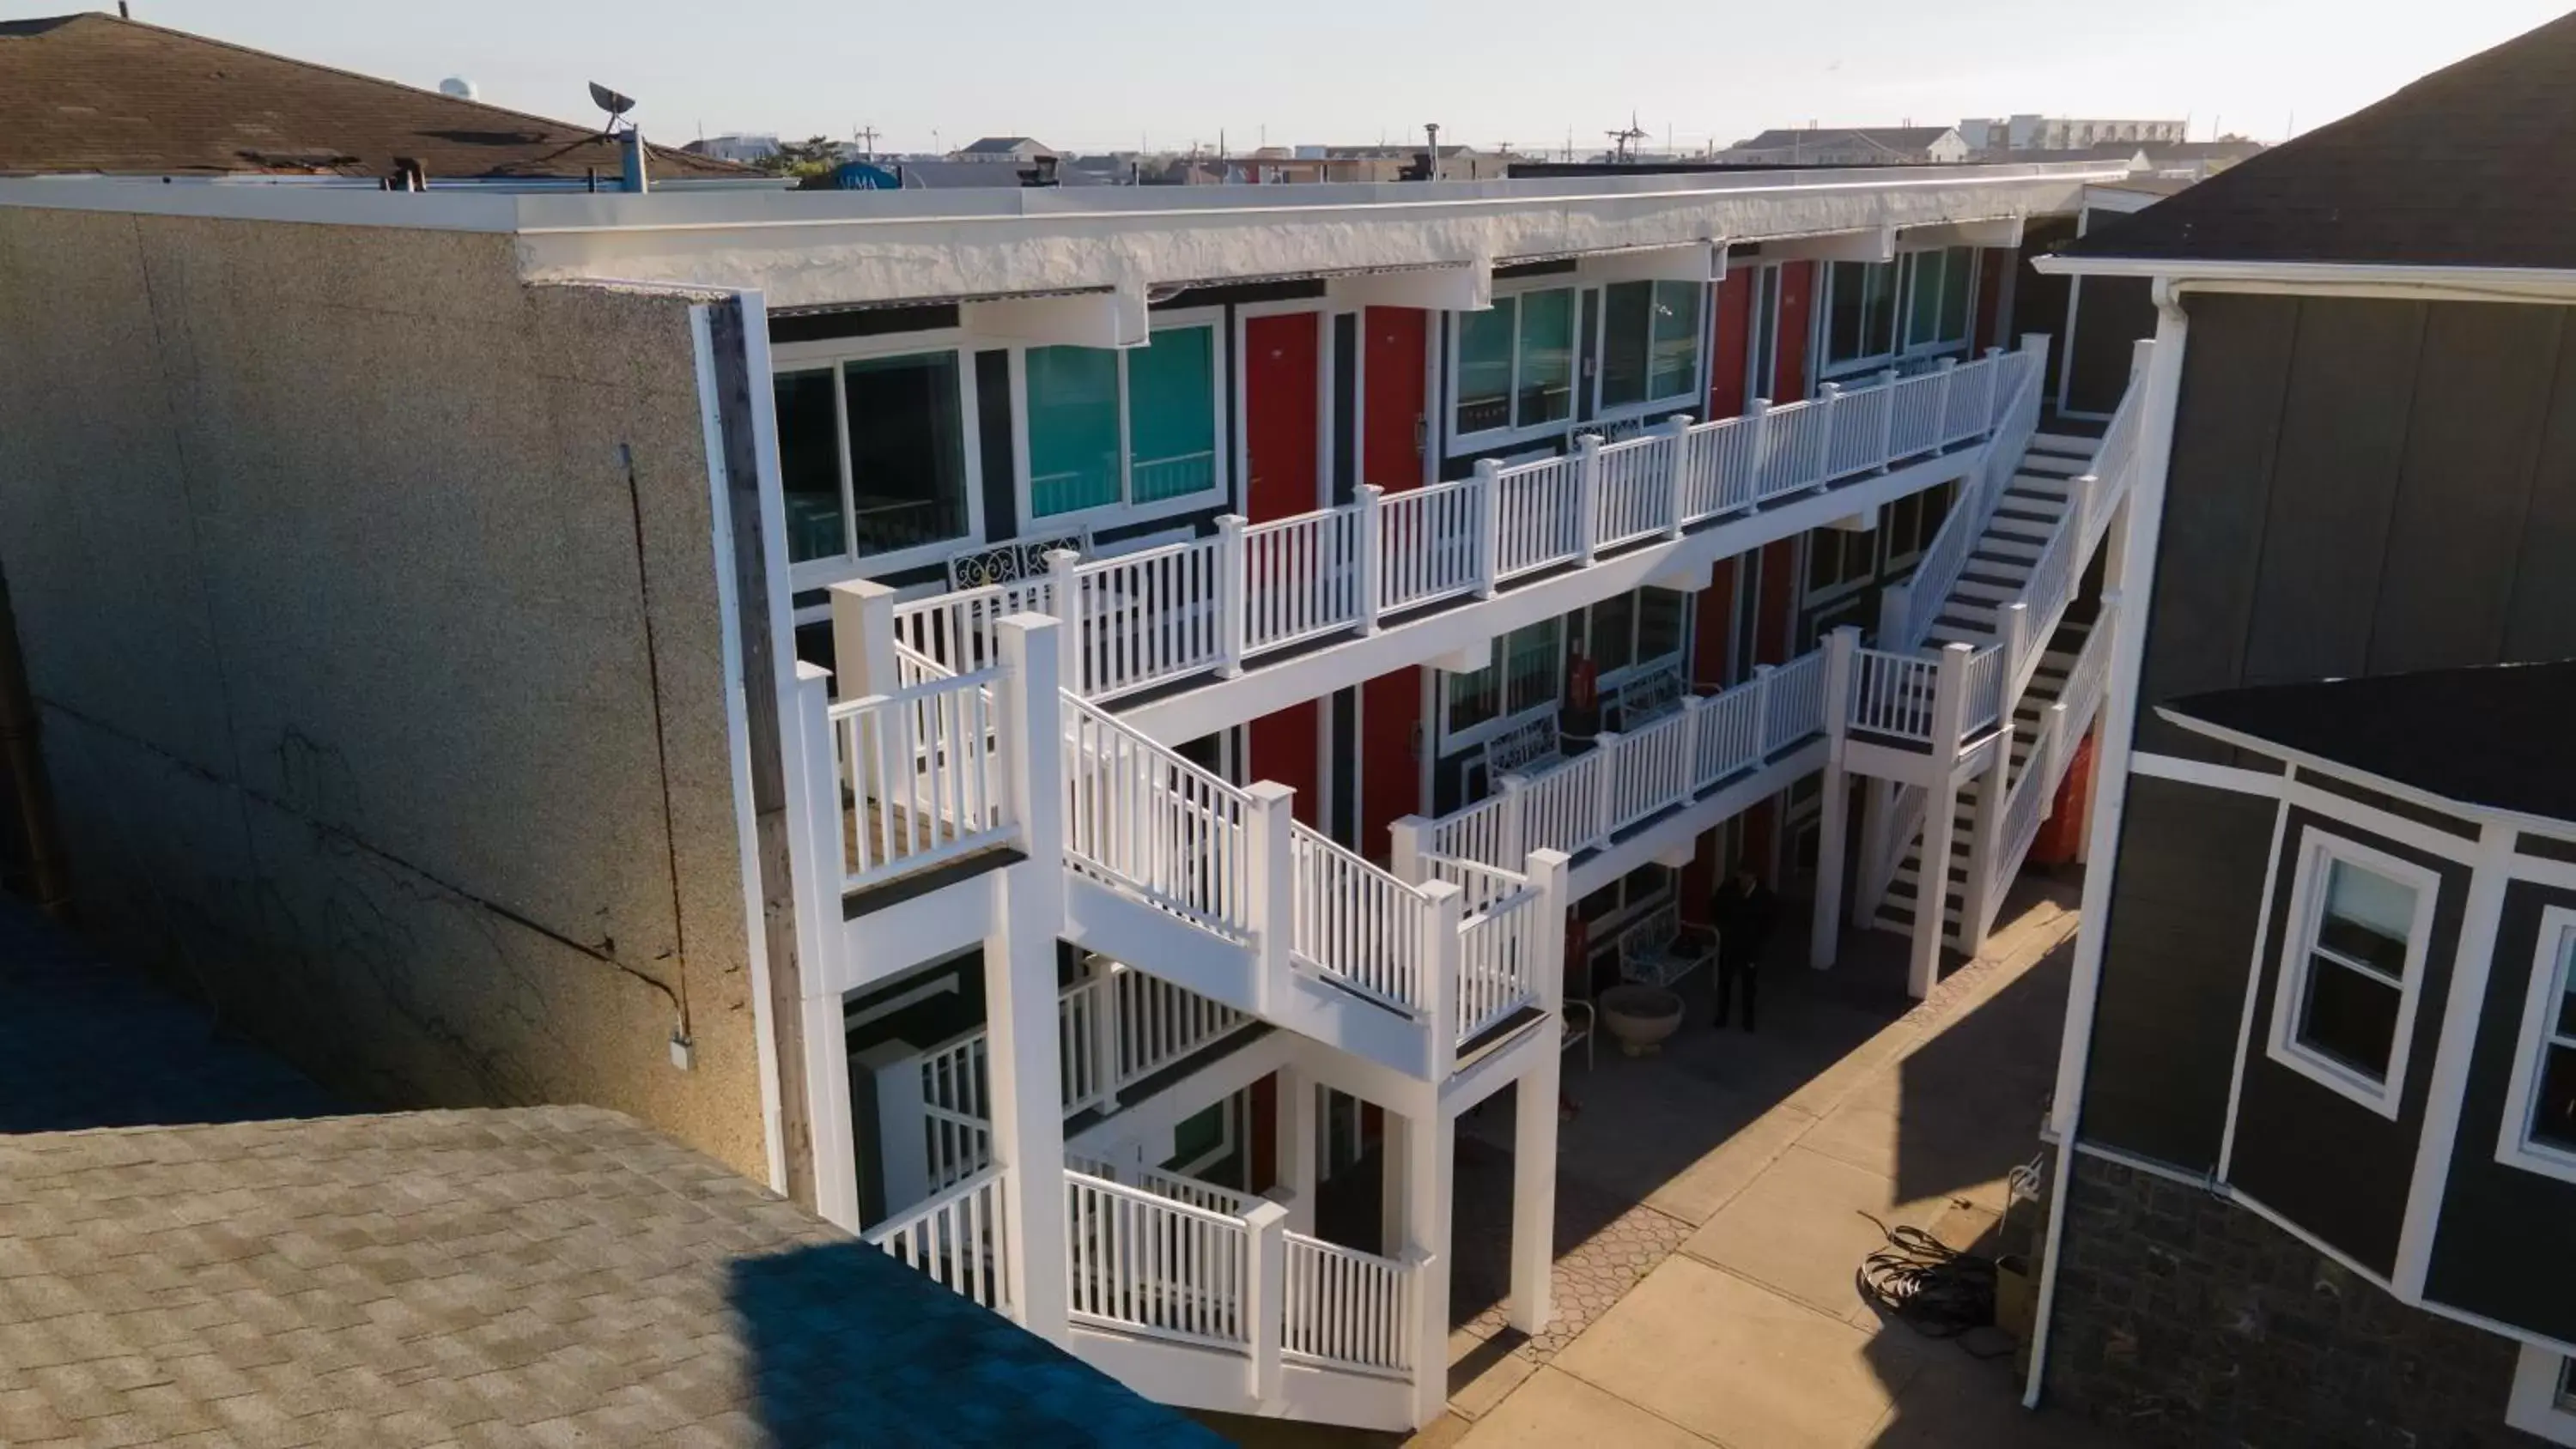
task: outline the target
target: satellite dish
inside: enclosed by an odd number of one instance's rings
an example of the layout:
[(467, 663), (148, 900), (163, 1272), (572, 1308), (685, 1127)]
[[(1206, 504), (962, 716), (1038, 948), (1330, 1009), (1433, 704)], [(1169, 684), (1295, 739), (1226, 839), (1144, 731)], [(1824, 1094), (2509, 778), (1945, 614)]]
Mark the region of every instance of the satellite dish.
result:
[(591, 98), (598, 107), (607, 112), (613, 125), (616, 120), (623, 117), (637, 104), (636, 100), (595, 82), (589, 82), (589, 91)]
[(438, 89), (441, 94), (454, 98), (469, 100), (479, 99), (479, 90), (473, 81), (462, 77), (449, 77), (439, 83)]

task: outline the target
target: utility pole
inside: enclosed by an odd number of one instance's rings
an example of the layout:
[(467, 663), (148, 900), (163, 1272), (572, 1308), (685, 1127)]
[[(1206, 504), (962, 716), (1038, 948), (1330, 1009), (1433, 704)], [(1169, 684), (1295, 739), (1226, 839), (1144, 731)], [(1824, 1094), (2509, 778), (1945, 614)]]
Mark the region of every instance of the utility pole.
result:
[(855, 129), (853, 134), (862, 142), (862, 158), (873, 161), (874, 142), (879, 133), (873, 126), (863, 126)]
[(1439, 178), (1440, 156), (1438, 138), (1440, 127), (1438, 123), (1426, 123), (1425, 128), (1428, 140), (1426, 180), (1436, 182)]

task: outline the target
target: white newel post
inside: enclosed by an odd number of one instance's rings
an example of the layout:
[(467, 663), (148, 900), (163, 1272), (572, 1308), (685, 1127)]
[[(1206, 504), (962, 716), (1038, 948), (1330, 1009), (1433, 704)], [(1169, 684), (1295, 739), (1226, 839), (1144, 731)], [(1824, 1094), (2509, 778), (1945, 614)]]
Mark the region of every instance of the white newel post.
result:
[(1878, 373), (1876, 383), (1884, 401), (1881, 418), (1877, 454), (1880, 460), (1877, 471), (1883, 473), (1889, 471), (1895, 460), (1894, 438), (1895, 404), (1894, 388), (1899, 376), (1893, 367)]
[[(895, 589), (869, 579), (834, 583), (828, 590), (837, 692), (844, 700), (893, 693), (900, 687), (895, 660)], [(954, 658), (947, 662), (959, 673), (970, 672), (966, 664)], [(951, 641), (954, 650), (961, 641)]]
[(1389, 862), (1390, 871), (1408, 884), (1421, 884), (1429, 877), (1423, 857), (1432, 852), (1432, 821), (1418, 815), (1406, 815), (1390, 823), (1391, 848)]
[[(1999, 721), (2009, 725), (2012, 705), (2016, 702), (2019, 667), (2031, 644), (2031, 620), (2027, 601), (2015, 600), (1999, 610), (1997, 636), (2001, 652), (1997, 683), (1999, 693), (1996, 701)], [(1972, 709), (1982, 702), (1971, 701)]]
[(1845, 394), (1841, 383), (1829, 382), (1822, 385), (1820, 392), (1822, 446), (1818, 449), (1819, 465), (1818, 473), (1813, 482), (1816, 490), (1821, 492), (1835, 473), (1834, 460), (1837, 418)]
[(1575, 503), (1580, 563), (1588, 567), (1597, 561), (1597, 538), (1600, 532), (1598, 511), (1599, 457), (1602, 441), (1598, 435), (1586, 433), (1576, 439)]
[(1773, 404), (1766, 396), (1753, 399), (1744, 415), (1750, 430), (1748, 451), (1751, 480), (1746, 503), (1758, 501), (1766, 491), (1769, 474), (1769, 413)]
[(1689, 415), (1677, 414), (1660, 424), (1660, 430), (1668, 440), (1667, 453), (1669, 465), (1667, 484), (1668, 523), (1663, 535), (1668, 539), (1676, 540), (1681, 537), (1687, 515), (1689, 467), (1689, 451), (1692, 445), (1690, 430), (1692, 420)]
[(1363, 634), (1378, 634), (1384, 597), (1383, 488), (1373, 484), (1362, 484), (1356, 492), (1356, 523), (1357, 605), (1360, 628)]
[(1998, 878), (2001, 866), (2003, 811), (2010, 785), (2011, 748), (2016, 734), (2014, 713), (2017, 663), (2029, 646), (2030, 624), (2028, 603), (2016, 600), (1999, 612), (1998, 737), (1986, 770), (1979, 775), (1967, 879), (1963, 893), (1959, 949), (1972, 956), (1982, 949), (1985, 926), (2008, 883)]
[(1950, 858), (1954, 836), (1958, 793), (1957, 764), (1966, 711), (1969, 665), (1973, 652), (1966, 643), (1952, 642), (1942, 649), (1935, 679), (1929, 773), (1908, 982), (1909, 993), (1918, 1000), (1926, 997), (1937, 980), (1947, 904)]
[(1089, 962), (1089, 978), (1092, 982), (1092, 1049), (1097, 1067), (1096, 1100), (1103, 1112), (1116, 1110), (1124, 1023), (1117, 978), (1120, 967), (1108, 957), (1092, 956)]
[(1756, 765), (1768, 758), (1771, 742), (1769, 738), (1770, 696), (1775, 666), (1770, 664), (1755, 664), (1753, 672), (1754, 702), (1753, 759)]
[(1696, 795), (1700, 781), (1699, 745), (1702, 733), (1701, 715), (1708, 706), (1708, 697), (1695, 694), (1685, 694), (1682, 701), (1684, 721), (1680, 727), (1682, 734), (1681, 763), (1678, 799), (1685, 802)]
[(1062, 717), (1055, 633), (1065, 626), (1040, 614), (1017, 614), (996, 624), (1000, 672), (994, 685), (1006, 796), (1021, 827), (1026, 857), (1000, 871), (1001, 903), (983, 948), (988, 1040), (986, 1068), (995, 1162), (1005, 1166), (1003, 1239), (1024, 1327), (1060, 1345), (1068, 1332), (1062, 1081), (1056, 947), (1064, 926)]
[[(1956, 357), (1944, 357), (1936, 365), (1936, 372), (1940, 378), (1938, 423), (1934, 436), (1944, 445), (1957, 440), (1951, 430), (1951, 406), (1956, 385), (1957, 361)], [(1982, 433), (1982, 427), (1976, 431)]]
[(1503, 775), (1497, 784), (1505, 800), (1499, 811), (1501, 844), (1497, 854), (1502, 861), (1517, 858), (1531, 848), (1527, 817), (1529, 782), (1526, 776), (1514, 773)]
[[(1517, 1084), (1514, 1121), (1514, 1183), (1508, 1311), (1510, 1325), (1534, 1336), (1543, 1330), (1551, 1314), (1552, 1248), (1562, 1055), (1554, 1026), (1542, 1025), (1543, 1039), (1532, 1045), (1533, 1060)], [(1532, 977), (1539, 1009), (1554, 1018), (1563, 1007), (1564, 922), (1569, 905), (1568, 858), (1562, 851), (1538, 850), (1525, 857), (1525, 871), (1539, 898), (1534, 906), (1539, 924), (1529, 938)]]
[(1891, 652), (1905, 652), (1911, 648), (1911, 579), (1886, 586), (1880, 595), (1876, 637), (1879, 648)]
[(1403, 1119), (1405, 1260), (1412, 1269), (1414, 1426), (1418, 1428), (1434, 1422), (1445, 1412), (1449, 1395), (1448, 1368), (1451, 1200), (1453, 1195), (1455, 1122), (1439, 1104), (1437, 1088), (1424, 1091), (1414, 1112)]
[(1419, 914), (1422, 938), (1419, 946), (1422, 976), (1421, 995), (1428, 1040), (1427, 1077), (1433, 1084), (1444, 1083), (1454, 1070), (1460, 1024), (1458, 998), (1461, 951), (1460, 928), (1464, 918), (1464, 891), (1457, 884), (1435, 880), (1418, 887), (1426, 904)]
[(1988, 346), (1982, 359), (1986, 366), (1986, 378), (1984, 384), (1986, 398), (1985, 417), (1987, 421), (1986, 429), (1990, 432), (2001, 422), (1997, 411), (2005, 400), (2000, 391), (2004, 349), (1999, 346)]
[(1073, 550), (1050, 550), (1045, 557), (1051, 584), (1054, 617), (1060, 625), (1055, 642), (1058, 662), (1056, 673), (1062, 687), (1082, 695), (1082, 640), (1084, 632), (1078, 573), (1081, 556)]
[(1814, 969), (1830, 968), (1837, 958), (1844, 883), (1847, 875), (1848, 781), (1845, 759), (1850, 703), (1861, 633), (1856, 626), (1844, 625), (1830, 632), (1825, 642), (1824, 718), (1828, 752), (1821, 779), (1817, 877), (1813, 904), (1809, 964)]
[(1501, 561), (1502, 493), (1499, 462), (1491, 458), (1477, 460), (1474, 467), (1479, 529), (1477, 597), (1489, 600), (1497, 596)]
[(877, 1043), (851, 1059), (852, 1069), (868, 1073), (873, 1083), (877, 1125), (879, 1181), (884, 1212), (894, 1214), (926, 1198), (931, 1193), (925, 1144), (925, 1103), (920, 1049), (896, 1040)]
[(844, 1040), (841, 891), (847, 872), (841, 831), (839, 769), (830, 719), (832, 672), (798, 660), (789, 718), (782, 722), (786, 757), (785, 785), (789, 806), (789, 844), (798, 954), (801, 965), (803, 1027), (807, 1044), (805, 1088), (811, 1129), (818, 1213), (854, 1233), (860, 1225), (847, 1060), (834, 1046)]
[(1259, 781), (1246, 788), (1248, 803), (1244, 834), (1247, 913), (1255, 935), (1259, 961), (1254, 989), (1260, 1015), (1269, 1016), (1281, 1007), (1288, 984), (1296, 905), (1293, 833), (1295, 790), (1276, 781)]
[(1604, 731), (1595, 735), (1596, 747), (1591, 756), (1594, 775), (1590, 788), (1582, 793), (1582, 806), (1586, 811), (1589, 824), (1585, 843), (1592, 848), (1607, 847), (1616, 828), (1619, 803), (1615, 798), (1615, 786), (1618, 778), (1617, 759), (1623, 737), (1616, 732)]
[(1219, 643), (1221, 648), (1220, 677), (1233, 678), (1241, 676), (1247, 628), (1247, 594), (1248, 564), (1246, 530), (1248, 520), (1240, 514), (1225, 514), (1216, 519), (1219, 541), (1217, 550), (1218, 580), (1217, 598)]
[(1249, 1227), (1249, 1271), (1245, 1289), (1245, 1323), (1250, 1338), (1246, 1388), (1256, 1403), (1267, 1409), (1279, 1404), (1283, 1395), (1281, 1360), (1285, 1295), (1285, 1235), (1289, 1210), (1277, 1202), (1259, 1202), (1244, 1215)]

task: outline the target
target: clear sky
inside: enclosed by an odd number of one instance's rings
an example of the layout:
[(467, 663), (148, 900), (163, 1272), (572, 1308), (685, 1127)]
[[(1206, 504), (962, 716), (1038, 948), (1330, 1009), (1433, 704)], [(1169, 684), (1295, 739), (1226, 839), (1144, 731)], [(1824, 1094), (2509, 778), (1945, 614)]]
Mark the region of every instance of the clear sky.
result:
[[(1030, 134), (1063, 149), (1230, 144), (1419, 139), (1421, 122), (1440, 122), (1445, 139), (1534, 149), (1593, 151), (1633, 113), (1655, 147), (1724, 144), (1771, 125), (1938, 123), (2017, 112), (2120, 118), (2190, 117), (2196, 139), (2212, 124), (2271, 140), (2347, 113), (2425, 72), (2549, 20), (2572, 0), (2450, 0), (2424, 9), (2352, 0), (2137, 0), (2108, 4), (1990, 0), (1861, 0), (1764, 6), (1703, 0), (1622, 0), (1616, 5), (1330, 0), (1234, 7), (1178, 0), (728, 0), (132, 0), (135, 17), (424, 86), (462, 74), (495, 103), (577, 121), (593, 116), (583, 83), (595, 78), (638, 98), (646, 134), (668, 144), (733, 130), (845, 136), (872, 124), (884, 150), (951, 149), (981, 134)], [(62, 12), (65, 0), (0, 0), (0, 19)]]

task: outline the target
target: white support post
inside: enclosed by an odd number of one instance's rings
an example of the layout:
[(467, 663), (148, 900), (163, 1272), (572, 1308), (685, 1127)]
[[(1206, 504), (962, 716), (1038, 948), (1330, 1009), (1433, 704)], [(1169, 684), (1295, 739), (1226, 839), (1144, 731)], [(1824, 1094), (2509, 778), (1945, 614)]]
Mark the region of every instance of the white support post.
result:
[(1860, 638), (1858, 627), (1845, 624), (1829, 633), (1826, 640), (1824, 714), (1828, 740), (1828, 753), (1821, 781), (1817, 874), (1813, 907), (1809, 958), (1811, 968), (1824, 969), (1834, 965), (1838, 951), (1843, 892), (1847, 872), (1848, 778), (1845, 760), (1850, 704)]
[(1054, 616), (1060, 626), (1055, 641), (1058, 660), (1056, 673), (1062, 687), (1082, 694), (1082, 642), (1084, 630), (1081, 614), (1081, 596), (1077, 571), (1082, 556), (1072, 550), (1058, 549), (1047, 552), (1045, 558), (1052, 585)]
[(1431, 1091), (1413, 1116), (1404, 1118), (1403, 1180), (1405, 1260), (1414, 1268), (1413, 1424), (1419, 1429), (1445, 1414), (1448, 1396), (1449, 1291), (1455, 1124)]
[(1247, 635), (1247, 519), (1241, 515), (1228, 513), (1216, 519), (1219, 541), (1217, 552), (1218, 577), (1217, 624), (1221, 654), (1219, 673), (1222, 678), (1237, 678), (1242, 674), (1245, 642)]
[(2000, 394), (2003, 348), (1999, 346), (1988, 346), (1982, 360), (1987, 363), (1985, 387), (1986, 393), (1986, 432), (1991, 433), (2000, 423), (1998, 408), (2003, 400)]
[(1116, 1110), (1122, 1037), (1125, 1028), (1116, 980), (1120, 967), (1108, 957), (1091, 956), (1089, 974), (1093, 983), (1092, 1036), (1091, 1048), (1097, 1068), (1096, 1101), (1103, 1112)]
[(1575, 500), (1578, 528), (1579, 562), (1588, 567), (1596, 562), (1600, 530), (1598, 510), (1599, 458), (1602, 440), (1598, 435), (1586, 433), (1576, 439), (1576, 477)]
[(1477, 598), (1490, 600), (1497, 597), (1501, 562), (1502, 491), (1499, 462), (1491, 458), (1477, 460), (1474, 466), (1478, 504), (1479, 537)]
[(996, 626), (1000, 671), (995, 687), (1008, 798), (1023, 828), (1028, 857), (1002, 869), (1000, 905), (983, 946), (988, 1041), (986, 1067), (994, 1160), (1005, 1167), (1004, 1245), (1014, 1273), (1021, 1324), (1051, 1342), (1065, 1342), (1067, 1318), (1063, 1113), (1056, 945), (1064, 927), (1062, 727), (1055, 641), (1047, 636), (1064, 626), (1042, 615), (1022, 614), (1003, 618)]
[(1752, 476), (1747, 503), (1757, 502), (1764, 496), (1769, 473), (1769, 413), (1773, 404), (1766, 396), (1753, 399), (1744, 415), (1750, 430), (1748, 453)]
[(1884, 894), (1885, 882), (1878, 876), (1889, 847), (1888, 834), (1893, 828), (1893, 805), (1896, 782), (1863, 775), (1860, 784), (1862, 796), (1862, 819), (1857, 848), (1859, 867), (1858, 888), (1850, 898), (1850, 925), (1855, 929), (1870, 929)]
[(1753, 757), (1756, 764), (1766, 759), (1770, 751), (1769, 726), (1770, 713), (1769, 700), (1775, 666), (1768, 664), (1756, 664), (1753, 669), (1755, 698), (1753, 728)]
[(1879, 648), (1892, 652), (1906, 652), (1914, 643), (1911, 633), (1911, 579), (1886, 586), (1880, 594), (1876, 636)]
[(1361, 632), (1365, 635), (1379, 634), (1384, 595), (1383, 488), (1374, 484), (1362, 484), (1357, 491), (1357, 603)]
[[(1936, 371), (1940, 378), (1938, 417), (1940, 421), (1935, 430), (1935, 436), (1943, 446), (1955, 440), (1950, 431), (1951, 403), (1956, 384), (1957, 360), (1946, 356), (1937, 363)], [(1981, 426), (1977, 432), (1985, 431)]]
[[(1545, 1027), (1549, 1038), (1538, 1045), (1534, 1061), (1517, 1084), (1514, 1121), (1513, 1204), (1510, 1252), (1509, 1323), (1526, 1334), (1536, 1335), (1544, 1329), (1552, 1313), (1553, 1230), (1562, 1056), (1552, 1027)], [(1530, 943), (1538, 1008), (1553, 1017), (1563, 1009), (1563, 925), (1569, 906), (1568, 857), (1562, 852), (1540, 849), (1525, 857), (1525, 871), (1540, 898), (1535, 906), (1539, 927)]]
[(1682, 727), (1682, 763), (1679, 799), (1686, 801), (1696, 796), (1700, 783), (1700, 761), (1698, 757), (1698, 746), (1702, 731), (1699, 715), (1707, 708), (1708, 697), (1695, 694), (1685, 694), (1682, 701), (1682, 711), (1685, 717)]
[(1836, 418), (1844, 399), (1844, 388), (1837, 381), (1822, 384), (1820, 395), (1822, 445), (1818, 449), (1819, 469), (1813, 483), (1814, 491), (1823, 492), (1834, 475), (1834, 449)]
[(1691, 416), (1678, 413), (1660, 425), (1660, 430), (1668, 440), (1668, 467), (1667, 494), (1668, 522), (1663, 536), (1672, 541), (1682, 537), (1687, 508)]
[(849, 1062), (854, 1070), (867, 1073), (873, 1082), (878, 1148), (877, 1177), (885, 1213), (896, 1213), (929, 1197), (930, 1188), (925, 1138), (925, 1102), (920, 1050), (903, 1041), (886, 1041), (865, 1049)]
[[(2011, 754), (2017, 731), (2013, 719), (2007, 713), (1990, 747), (1994, 753), (1977, 780), (1968, 874), (1962, 894), (1959, 949), (1972, 958), (1983, 950), (1985, 929), (2009, 883), (2000, 878), (2004, 845), (2002, 834), (2010, 782)], [(2035, 748), (2030, 763), (2034, 768), (2043, 764)]]
[(1973, 652), (1967, 644), (1955, 642), (1943, 647), (1935, 680), (1930, 765), (1908, 982), (1909, 993), (1918, 1000), (1926, 997), (1937, 980), (1947, 906), (1950, 856), (1954, 837), (1958, 790), (1957, 771), (1959, 740), (1965, 715), (1968, 666)]
[[(828, 590), (835, 665), (834, 678), (838, 696), (844, 700), (891, 693), (901, 688), (894, 659), (896, 590), (870, 579), (831, 584)], [(957, 673), (969, 672), (966, 663), (955, 662)]]
[(805, 1042), (805, 1089), (815, 1173), (816, 1209), (823, 1217), (855, 1233), (860, 1225), (848, 1068), (845, 1052), (834, 1048), (844, 1040), (841, 990), (842, 890), (847, 871), (841, 827), (839, 769), (830, 720), (832, 672), (797, 660), (792, 715), (781, 722), (786, 760), (790, 864), (802, 985), (801, 1016)]
[(1877, 453), (1880, 460), (1877, 471), (1882, 474), (1890, 471), (1895, 460), (1893, 441), (1894, 431), (1894, 399), (1893, 389), (1898, 379), (1895, 369), (1890, 368), (1878, 373), (1876, 387), (1881, 390), (1883, 401), (1879, 440)]
[(1616, 757), (1623, 737), (1617, 732), (1604, 731), (1595, 735), (1594, 765), (1595, 777), (1584, 801), (1588, 810), (1591, 828), (1587, 834), (1586, 843), (1591, 848), (1605, 848), (1609, 843), (1618, 823), (1615, 817), (1612, 786), (1616, 769)]
[(1458, 995), (1462, 955), (1460, 928), (1464, 918), (1464, 893), (1459, 885), (1436, 880), (1418, 887), (1427, 903), (1420, 917), (1423, 938), (1420, 943), (1423, 1008), (1429, 1043), (1426, 1075), (1433, 1084), (1445, 1082), (1455, 1068), (1459, 1024)]
[(1280, 1067), (1277, 1076), (1277, 1149), (1280, 1159), (1276, 1166), (1278, 1181), (1288, 1190), (1288, 1228), (1307, 1235), (1314, 1231), (1319, 1158), (1318, 1136), (1321, 1118), (1318, 1108), (1319, 1083), (1310, 1075), (1294, 1065)]
[(1529, 781), (1526, 776), (1514, 773), (1502, 776), (1497, 785), (1505, 801), (1499, 812), (1501, 840), (1499, 854), (1506, 860), (1518, 857), (1530, 848), (1527, 817)]
[(1428, 879), (1428, 869), (1422, 858), (1433, 851), (1433, 823), (1420, 815), (1406, 815), (1390, 823), (1391, 848), (1389, 862), (1390, 871), (1406, 883), (1420, 885)]
[(1246, 1388), (1256, 1404), (1266, 1411), (1275, 1410), (1282, 1401), (1282, 1348), (1285, 1300), (1285, 1235), (1289, 1210), (1277, 1202), (1259, 1202), (1244, 1215), (1249, 1229), (1249, 1271), (1245, 1289), (1245, 1325), (1250, 1335)]
[(1244, 842), (1246, 850), (1247, 914), (1255, 935), (1258, 964), (1254, 989), (1259, 1015), (1271, 1016), (1283, 1002), (1289, 977), (1295, 906), (1293, 834), (1295, 790), (1276, 781), (1258, 781), (1248, 787)]
[[(1997, 676), (1999, 724), (2010, 725), (2013, 706), (2016, 702), (2020, 666), (2031, 643), (2031, 620), (2027, 601), (2016, 600), (2001, 608), (1998, 614), (1997, 640), (2001, 651)], [(1980, 702), (1970, 701), (1971, 708), (1976, 707)]]

